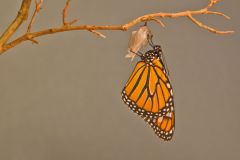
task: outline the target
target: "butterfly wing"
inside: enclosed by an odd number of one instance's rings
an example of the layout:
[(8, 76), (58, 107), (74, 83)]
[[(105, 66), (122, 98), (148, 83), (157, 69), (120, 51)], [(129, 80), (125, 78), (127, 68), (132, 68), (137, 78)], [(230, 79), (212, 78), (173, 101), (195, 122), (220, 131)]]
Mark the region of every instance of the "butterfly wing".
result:
[(147, 118), (145, 119), (150, 125), (153, 129), (156, 135), (166, 141), (168, 141), (172, 139), (174, 133), (175, 125), (175, 113), (174, 111), (170, 111), (172, 112), (168, 112), (166, 115), (156, 118), (158, 119), (153, 119)]
[(125, 86), (122, 92), (122, 98), (124, 102), (128, 105), (130, 109), (139, 115), (143, 117), (149, 117), (155, 119), (158, 117), (162, 116), (169, 112), (173, 111), (173, 97), (172, 88), (162, 62), (160, 59), (155, 59), (151, 65), (145, 63), (145, 61), (140, 61), (137, 63), (133, 72)]

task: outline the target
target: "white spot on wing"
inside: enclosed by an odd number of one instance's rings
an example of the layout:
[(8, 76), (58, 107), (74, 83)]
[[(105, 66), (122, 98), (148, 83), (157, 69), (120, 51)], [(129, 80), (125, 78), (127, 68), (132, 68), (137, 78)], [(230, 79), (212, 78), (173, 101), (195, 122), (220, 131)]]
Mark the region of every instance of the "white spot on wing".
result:
[(167, 85), (167, 88), (170, 88), (171, 87), (170, 83), (165, 84)]

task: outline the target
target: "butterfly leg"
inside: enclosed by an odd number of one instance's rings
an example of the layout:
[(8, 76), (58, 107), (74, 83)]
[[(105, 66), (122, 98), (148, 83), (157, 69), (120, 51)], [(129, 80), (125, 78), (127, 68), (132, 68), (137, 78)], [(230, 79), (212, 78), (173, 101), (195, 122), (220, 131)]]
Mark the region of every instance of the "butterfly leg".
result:
[(143, 53), (139, 51), (135, 52), (131, 50), (129, 51), (135, 54), (140, 57), (144, 54)]
[(153, 49), (155, 47), (155, 43), (154, 45), (152, 38), (153, 40), (153, 35), (148, 35), (148, 38), (147, 39), (149, 44)]

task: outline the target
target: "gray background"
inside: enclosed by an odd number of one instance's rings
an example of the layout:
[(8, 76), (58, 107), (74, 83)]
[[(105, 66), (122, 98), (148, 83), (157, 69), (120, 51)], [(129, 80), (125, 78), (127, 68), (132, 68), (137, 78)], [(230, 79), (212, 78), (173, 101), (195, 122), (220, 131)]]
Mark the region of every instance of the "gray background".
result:
[[(239, 146), (240, 140), (239, 136), (240, 132), (239, 120), (240, 104), (239, 99), (240, 89), (239, 85), (240, 79), (239, 73), (240, 65), (239, 61), (240, 55), (239, 17), (240, 13), (239, 8), (240, 2), (235, 0), (225, 0), (215, 6), (213, 10), (222, 11), (233, 18), (229, 22), (221, 17), (209, 15), (195, 16), (200, 20), (211, 26), (221, 29), (233, 29), (237, 33), (227, 36), (215, 35), (200, 28), (185, 18), (173, 19), (165, 19), (166, 28), (162, 28), (157, 24), (151, 23), (150, 26), (154, 34), (154, 41), (162, 45), (171, 73), (172, 84), (175, 92), (176, 118), (176, 131), (172, 142), (164, 142), (156, 137), (150, 127), (139, 117), (132, 113), (122, 101), (120, 93), (137, 60), (133, 62), (124, 58), (130, 33), (134, 28), (127, 32), (117, 31), (103, 31), (108, 39), (101, 39), (86, 31), (78, 31), (46, 36), (38, 38), (40, 45), (32, 45), (29, 41), (10, 50), (0, 58), (0, 159), (7, 160), (91, 160), (95, 159), (104, 160), (121, 160), (126, 159), (143, 160), (148, 159), (189, 160), (240, 159)], [(155, 12), (174, 12), (191, 9), (198, 9), (206, 5), (208, 1), (204, 0), (193, 1), (189, 0), (173, 0), (167, 1), (150, 0), (146, 1), (132, 0), (115, 1), (111, 0), (81, 0), (72, 1), (68, 19), (79, 18), (79, 24), (123, 24), (134, 18), (144, 14)], [(46, 0), (34, 26), (33, 31), (53, 26), (61, 25), (61, 12), (66, 0)], [(1, 0), (0, 11), (0, 31), (2, 32), (17, 14), (21, 1), (12, 0), (6, 1)], [(27, 25), (23, 25), (16, 35), (23, 34)]]

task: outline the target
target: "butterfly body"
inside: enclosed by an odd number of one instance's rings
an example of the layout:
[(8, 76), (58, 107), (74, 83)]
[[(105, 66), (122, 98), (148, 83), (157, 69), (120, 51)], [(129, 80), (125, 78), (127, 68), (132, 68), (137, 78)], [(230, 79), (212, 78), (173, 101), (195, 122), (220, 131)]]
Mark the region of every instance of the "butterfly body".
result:
[(128, 106), (131, 110), (139, 115), (147, 121), (148, 123), (154, 130), (157, 135), (165, 140), (170, 140), (173, 134), (175, 122), (174, 114), (174, 110), (173, 93), (171, 85), (169, 80), (168, 73), (165, 68), (166, 68), (163, 62), (162, 54), (162, 50), (160, 46), (154, 46), (153, 50), (150, 50), (140, 56), (141, 60), (137, 63), (135, 68), (127, 83), (124, 88), (122, 92), (122, 99)]
[(160, 60), (160, 56), (161, 56), (160, 52), (154, 52), (154, 50), (149, 50), (149, 52), (148, 50), (145, 54), (141, 55), (142, 62), (143, 60), (146, 64), (147, 65), (153, 65), (153, 61), (156, 60)]

